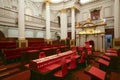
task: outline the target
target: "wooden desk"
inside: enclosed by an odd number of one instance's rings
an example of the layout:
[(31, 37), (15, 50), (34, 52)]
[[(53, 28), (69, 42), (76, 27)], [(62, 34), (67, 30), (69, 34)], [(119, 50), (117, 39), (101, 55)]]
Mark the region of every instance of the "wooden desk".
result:
[(107, 61), (101, 58), (97, 58), (96, 60), (97, 62), (106, 66), (109, 66), (110, 62)]
[(21, 55), (21, 61), (23, 65), (27, 64), (31, 61), (30, 60), (38, 59), (40, 57), (38, 56), (40, 51), (38, 50), (27, 50), (29, 51), (21, 52), (22, 57)]
[(103, 55), (99, 57), (101, 57), (102, 58), (109, 61), (111, 60), (111, 58), (107, 56)]
[(105, 72), (102, 70), (96, 67), (89, 65), (91, 66), (88, 66), (85, 70), (85, 72), (91, 76), (92, 78), (92, 80), (105, 80), (106, 72)]
[[(46, 67), (47, 68), (51, 65), (52, 65), (56, 64), (61, 65), (60, 63), (62, 58), (69, 58), (70, 60), (70, 56), (74, 53), (72, 51), (68, 51), (66, 52), (62, 52), (64, 53), (57, 54), (43, 58), (32, 60), (30, 63), (30, 68), (34, 70), (39, 71), (39, 69), (40, 69), (44, 67), (45, 68)], [(41, 72), (40, 71), (40, 73), (41, 73)]]
[(100, 69), (108, 72), (109, 70), (109, 68), (110, 62), (106, 60), (101, 58), (97, 58), (96, 60), (99, 64), (99, 67)]
[(79, 56), (74, 54), (73, 52), (72, 51), (68, 51), (66, 52), (65, 52), (57, 54), (43, 58), (32, 60), (29, 65), (32, 75), (30, 76), (36, 76), (36, 73), (39, 77), (41, 74), (41, 78), (44, 74), (44, 77), (46, 74), (46, 77), (49, 73), (49, 76), (51, 72), (52, 73), (61, 67), (62, 64), (61, 63), (62, 58), (66, 58), (66, 62), (69, 63), (71, 60), (71, 56), (75, 55), (74, 56), (76, 57), (74, 58), (79, 58)]
[(108, 56), (118, 56), (117, 53), (110, 53), (106, 52), (105, 55)]
[(50, 56), (56, 54), (56, 50), (59, 48), (55, 47), (51, 47), (49, 48), (44, 48), (40, 51), (42, 51), (46, 53), (46, 56)]

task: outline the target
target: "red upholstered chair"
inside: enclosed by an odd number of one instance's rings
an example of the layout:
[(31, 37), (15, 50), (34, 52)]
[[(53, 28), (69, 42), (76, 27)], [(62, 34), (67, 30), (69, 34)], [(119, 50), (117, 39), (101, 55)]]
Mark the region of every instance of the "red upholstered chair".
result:
[(71, 61), (68, 67), (68, 69), (75, 69), (77, 67), (76, 62), (76, 58), (73, 56), (71, 56)]
[(64, 57), (61, 62), (61, 70), (59, 70), (53, 74), (55, 75), (53, 76), (57, 77), (62, 78), (66, 76), (68, 72), (67, 67), (66, 59)]
[(87, 50), (88, 55), (92, 55), (92, 49), (90, 48), (88, 49)]
[(89, 48), (90, 47), (90, 43), (88, 42), (89, 41), (85, 42), (85, 48)]
[(79, 61), (77, 62), (81, 64), (81, 66), (85, 66), (86, 57), (86, 53), (84, 51), (81, 53), (81, 57)]
[(77, 54), (77, 48), (78, 47), (74, 46), (70, 49)]
[(45, 52), (40, 52), (39, 54), (39, 58), (43, 58), (47, 56), (46, 55)]
[(78, 47), (78, 51), (80, 54), (83, 50), (83, 47), (79, 46), (81, 47)]
[(81, 53), (81, 59), (80, 57), (79, 63), (84, 63), (85, 62), (86, 54), (84, 51)]

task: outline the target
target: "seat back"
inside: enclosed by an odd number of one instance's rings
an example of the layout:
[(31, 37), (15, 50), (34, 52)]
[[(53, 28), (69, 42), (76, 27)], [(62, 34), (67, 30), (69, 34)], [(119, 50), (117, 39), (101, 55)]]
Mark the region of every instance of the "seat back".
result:
[(71, 61), (69, 65), (68, 69), (75, 69), (76, 67), (76, 60), (74, 56), (71, 56)]
[(76, 46), (72, 46), (71, 50), (72, 48), (72, 51), (77, 51), (77, 47)]
[(60, 49), (57, 49), (56, 52), (57, 54), (61, 53)]
[(87, 50), (88, 55), (92, 55), (92, 49), (90, 48), (88, 49)]
[(77, 53), (77, 48), (78, 47), (74, 46), (70, 49), (74, 52)]
[(46, 55), (45, 52), (40, 52), (39, 54), (39, 58), (43, 58), (47, 56)]
[(65, 57), (63, 60), (62, 58), (62, 65), (61, 69), (62, 71), (62, 75), (65, 76), (66, 75), (68, 71), (67, 70), (67, 65)]
[(85, 61), (86, 55), (87, 54), (83, 51), (81, 55), (81, 57), (79, 63), (84, 63)]

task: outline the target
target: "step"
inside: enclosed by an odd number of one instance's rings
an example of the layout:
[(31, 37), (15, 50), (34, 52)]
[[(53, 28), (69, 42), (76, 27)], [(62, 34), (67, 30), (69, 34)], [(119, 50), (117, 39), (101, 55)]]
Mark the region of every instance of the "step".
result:
[(3, 61), (0, 61), (0, 66), (4, 64)]
[(4, 65), (0, 66), (0, 73), (5, 71), (19, 67), (20, 67), (21, 64), (19, 63), (13, 63), (15, 64)]
[[(13, 75), (7, 77), (2, 79), (3, 80), (30, 80), (30, 70), (26, 70), (22, 71)], [(22, 76), (22, 77), (21, 78), (21, 76)]]
[(12, 75), (13, 74), (17, 73), (21, 71), (19, 68), (15, 68), (15, 69), (8, 70), (4, 72), (0, 73), (0, 78), (1, 78)]
[(0, 57), (0, 66), (4, 64), (2, 59)]

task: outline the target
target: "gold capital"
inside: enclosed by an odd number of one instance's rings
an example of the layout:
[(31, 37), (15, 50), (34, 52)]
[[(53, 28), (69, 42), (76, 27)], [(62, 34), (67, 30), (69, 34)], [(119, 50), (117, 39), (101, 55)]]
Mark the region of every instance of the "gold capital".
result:
[(60, 12), (62, 13), (66, 13), (67, 12), (66, 9), (61, 9)]
[(44, 0), (44, 1), (48, 6), (50, 4), (50, 0)]
[(75, 8), (75, 6), (72, 6), (71, 9), (74, 10)]

